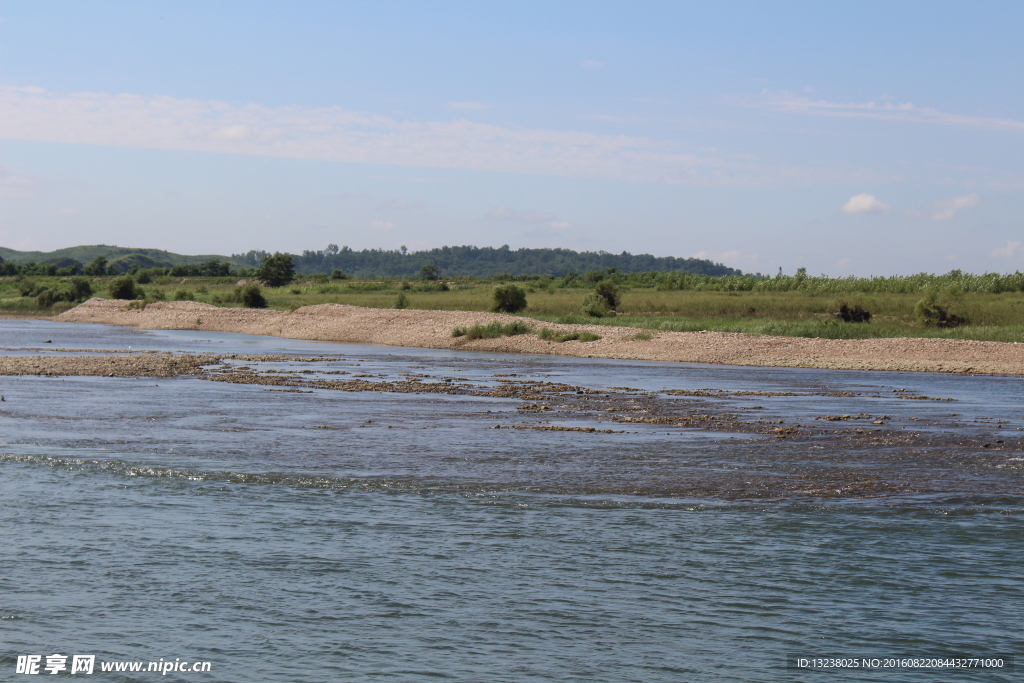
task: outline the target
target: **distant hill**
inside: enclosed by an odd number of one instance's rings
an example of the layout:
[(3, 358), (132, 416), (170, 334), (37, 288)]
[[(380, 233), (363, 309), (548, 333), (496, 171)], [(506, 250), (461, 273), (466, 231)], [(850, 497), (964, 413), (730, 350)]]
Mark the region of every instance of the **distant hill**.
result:
[[(368, 249), (359, 251), (330, 244), (327, 249), (292, 254), (296, 271), (303, 273), (330, 273), (336, 269), (358, 278), (381, 277), (393, 278), (417, 276), (424, 265), (434, 265), (441, 277), (471, 276), (485, 278), (500, 275), (551, 275), (560, 277), (572, 272), (579, 273), (614, 268), (624, 273), (658, 271), (673, 271), (715, 276), (742, 275), (742, 271), (706, 259), (665, 257), (642, 254), (595, 252), (579, 252), (567, 249), (511, 249), (506, 245), (498, 248), (466, 246), (443, 247), (422, 251)], [(218, 255), (185, 255), (158, 249), (120, 247), (105, 245), (88, 245), (65, 248), (49, 252), (21, 251), (0, 247), (0, 260), (16, 264), (36, 263), (64, 268), (76, 264), (85, 265), (98, 256), (104, 256), (110, 265), (123, 273), (136, 264), (139, 268), (166, 268), (206, 263), (212, 260), (229, 263), (234, 268), (256, 268), (268, 252), (255, 250), (230, 256)]]
[(212, 259), (231, 262), (234, 266), (242, 266), (228, 257), (217, 255), (184, 255), (158, 249), (140, 248), (129, 248), (105, 245), (84, 245), (55, 250), (50, 252), (28, 251), (21, 251), (0, 247), (0, 259), (18, 264), (33, 262), (44, 265), (53, 264), (63, 267), (74, 262), (86, 264), (98, 256), (105, 256), (109, 263), (126, 272), (132, 265), (137, 265), (141, 268), (162, 267), (168, 268), (177, 265), (184, 265), (204, 263)]
[[(571, 272), (582, 274), (591, 271), (615, 268), (624, 273), (658, 271), (675, 271), (714, 276), (727, 275), (743, 275), (742, 271), (703, 259), (667, 257), (657, 257), (647, 254), (634, 255), (624, 251), (620, 255), (603, 252), (579, 252), (567, 249), (511, 249), (506, 245), (499, 248), (466, 246), (444, 247), (415, 252), (399, 250), (355, 250), (330, 244), (326, 250), (306, 251), (293, 256), (297, 271), (305, 273), (331, 273), (335, 268), (358, 278), (381, 277), (408, 277), (417, 275), (424, 265), (435, 265), (441, 277), (472, 276), (484, 278), (503, 274), (518, 275), (550, 275), (561, 277)], [(246, 254), (234, 254), (231, 259), (253, 267), (259, 264), (266, 252), (251, 251)]]

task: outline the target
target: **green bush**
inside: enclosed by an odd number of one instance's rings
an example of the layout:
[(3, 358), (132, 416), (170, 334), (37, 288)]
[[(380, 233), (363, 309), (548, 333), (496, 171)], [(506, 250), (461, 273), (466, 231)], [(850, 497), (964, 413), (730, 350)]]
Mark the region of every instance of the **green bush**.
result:
[(137, 275), (136, 280), (138, 284), (147, 284), (151, 282), (151, 276), (147, 270), (140, 270)]
[(17, 287), (17, 292), (20, 297), (37, 297), (45, 288), (38, 286), (33, 280), (22, 280)]
[(950, 312), (946, 303), (939, 303), (933, 293), (929, 293), (915, 304), (914, 316), (918, 323), (927, 326), (934, 326), (944, 328), (953, 328), (970, 323), (967, 318)]
[(80, 277), (73, 277), (70, 282), (70, 290), (73, 297), (72, 301), (83, 301), (91, 297), (94, 292), (90, 283), (86, 278)]
[(493, 302), (491, 310), (495, 312), (514, 313), (518, 313), (527, 307), (526, 293), (521, 288), (513, 284), (507, 284), (495, 288), (493, 294)]
[(598, 282), (595, 288), (595, 295), (604, 301), (608, 310), (613, 311), (617, 310), (620, 303), (620, 294), (619, 289), (613, 281), (609, 280), (603, 280)]
[(502, 336), (514, 336), (528, 333), (533, 329), (523, 322), (517, 321), (505, 324), (495, 321), (485, 326), (477, 324), (469, 328), (455, 328), (452, 333), (453, 337), (465, 337), (470, 340), (496, 338)]
[(872, 314), (861, 306), (857, 305), (852, 306), (844, 302), (842, 302), (835, 314), (836, 317), (844, 322), (850, 322), (857, 323), (870, 321)]
[(408, 300), (404, 291), (400, 291), (398, 295), (394, 301), (393, 308), (398, 309), (406, 309), (408, 306)]
[(150, 296), (154, 301), (163, 301), (166, 299), (166, 295), (163, 290), (156, 289), (151, 291)]
[(137, 299), (138, 293), (134, 279), (129, 276), (115, 278), (108, 286), (108, 291), (114, 299), (124, 300)]
[(44, 289), (37, 295), (36, 300), (37, 306), (40, 308), (51, 308), (56, 302), (65, 300), (62, 292), (50, 288)]
[(558, 334), (553, 331), (549, 328), (543, 328), (538, 335), (540, 339), (560, 343), (577, 340), (583, 342), (589, 342), (601, 339), (600, 336), (589, 332), (585, 332)]
[(345, 280), (350, 277), (340, 269), (334, 269), (331, 274), (330, 279), (335, 280)]
[(183, 289), (180, 289), (175, 292), (174, 297), (174, 301), (193, 301), (195, 297), (191, 291)]
[(267, 308), (268, 304), (259, 287), (252, 283), (236, 288), (235, 293), (236, 301), (243, 304), (246, 308), (259, 308), (257, 309)]
[(584, 298), (581, 312), (586, 315), (599, 318), (607, 316), (611, 313), (605, 299), (595, 294), (589, 294)]

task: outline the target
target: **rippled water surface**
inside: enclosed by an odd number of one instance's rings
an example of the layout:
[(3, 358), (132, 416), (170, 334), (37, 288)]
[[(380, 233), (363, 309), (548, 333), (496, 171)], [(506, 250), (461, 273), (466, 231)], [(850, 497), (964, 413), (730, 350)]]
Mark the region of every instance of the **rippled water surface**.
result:
[[(314, 380), (332, 371), (386, 384), (411, 376), (477, 389), (450, 393), (355, 391), (211, 381), (207, 378), (0, 376), (0, 634), (0, 680), (12, 679), (16, 654), (93, 653), (105, 660), (208, 659), (212, 673), (162, 676), (165, 680), (254, 681), (409, 680), (507, 681), (868, 680), (1019, 680), (1020, 672), (799, 672), (786, 669), (786, 656), (955, 656), (1024, 653), (1024, 477), (1022, 380), (1018, 378), (728, 367), (516, 356), (328, 344), (256, 337), (0, 320), (0, 346), (7, 355), (64, 355), (128, 350), (275, 356), (248, 366)], [(527, 380), (573, 386), (546, 404), (479, 394), (486, 390)], [(681, 422), (683, 414), (740, 416), (721, 422)], [(146, 680), (155, 674), (98, 674), (98, 680)]]

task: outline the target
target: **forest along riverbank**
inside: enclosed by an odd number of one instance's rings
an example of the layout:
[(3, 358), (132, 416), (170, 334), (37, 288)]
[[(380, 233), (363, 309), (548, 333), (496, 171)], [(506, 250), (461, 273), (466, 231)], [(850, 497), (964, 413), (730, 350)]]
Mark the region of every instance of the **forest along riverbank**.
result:
[[(144, 306), (132, 302), (94, 298), (53, 318), (57, 321), (95, 323), (151, 329), (199, 330), (276, 336), (282, 338), (412, 347), (605, 358), (755, 366), (1024, 375), (1024, 344), (962, 340), (908, 338), (844, 340), (759, 336), (732, 333), (651, 331), (635, 328), (599, 325), (561, 325), (501, 314), (477, 312), (377, 309), (335, 304), (309, 306), (290, 311), (226, 308), (186, 301), (150, 303)], [(517, 321), (533, 327), (532, 333), (475, 340), (452, 336), (455, 328)], [(536, 334), (545, 327), (560, 336), (587, 332), (602, 337), (593, 342), (543, 340)]]

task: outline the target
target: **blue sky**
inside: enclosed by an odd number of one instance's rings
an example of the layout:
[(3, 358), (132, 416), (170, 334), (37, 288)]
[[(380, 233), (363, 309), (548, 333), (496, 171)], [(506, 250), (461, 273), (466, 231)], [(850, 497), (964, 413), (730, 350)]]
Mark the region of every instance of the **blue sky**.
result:
[(796, 270), (835, 275), (1024, 270), (1024, 50), (1019, 39), (1024, 4), (1017, 2), (770, 2), (515, 2), (243, 2), (0, 2), (0, 246), (45, 250), (86, 243), (160, 247), (184, 253), (227, 253), (258, 249), (300, 251), (334, 243), (358, 248), (427, 248), (449, 244), (544, 246), (710, 258), (749, 271)]

